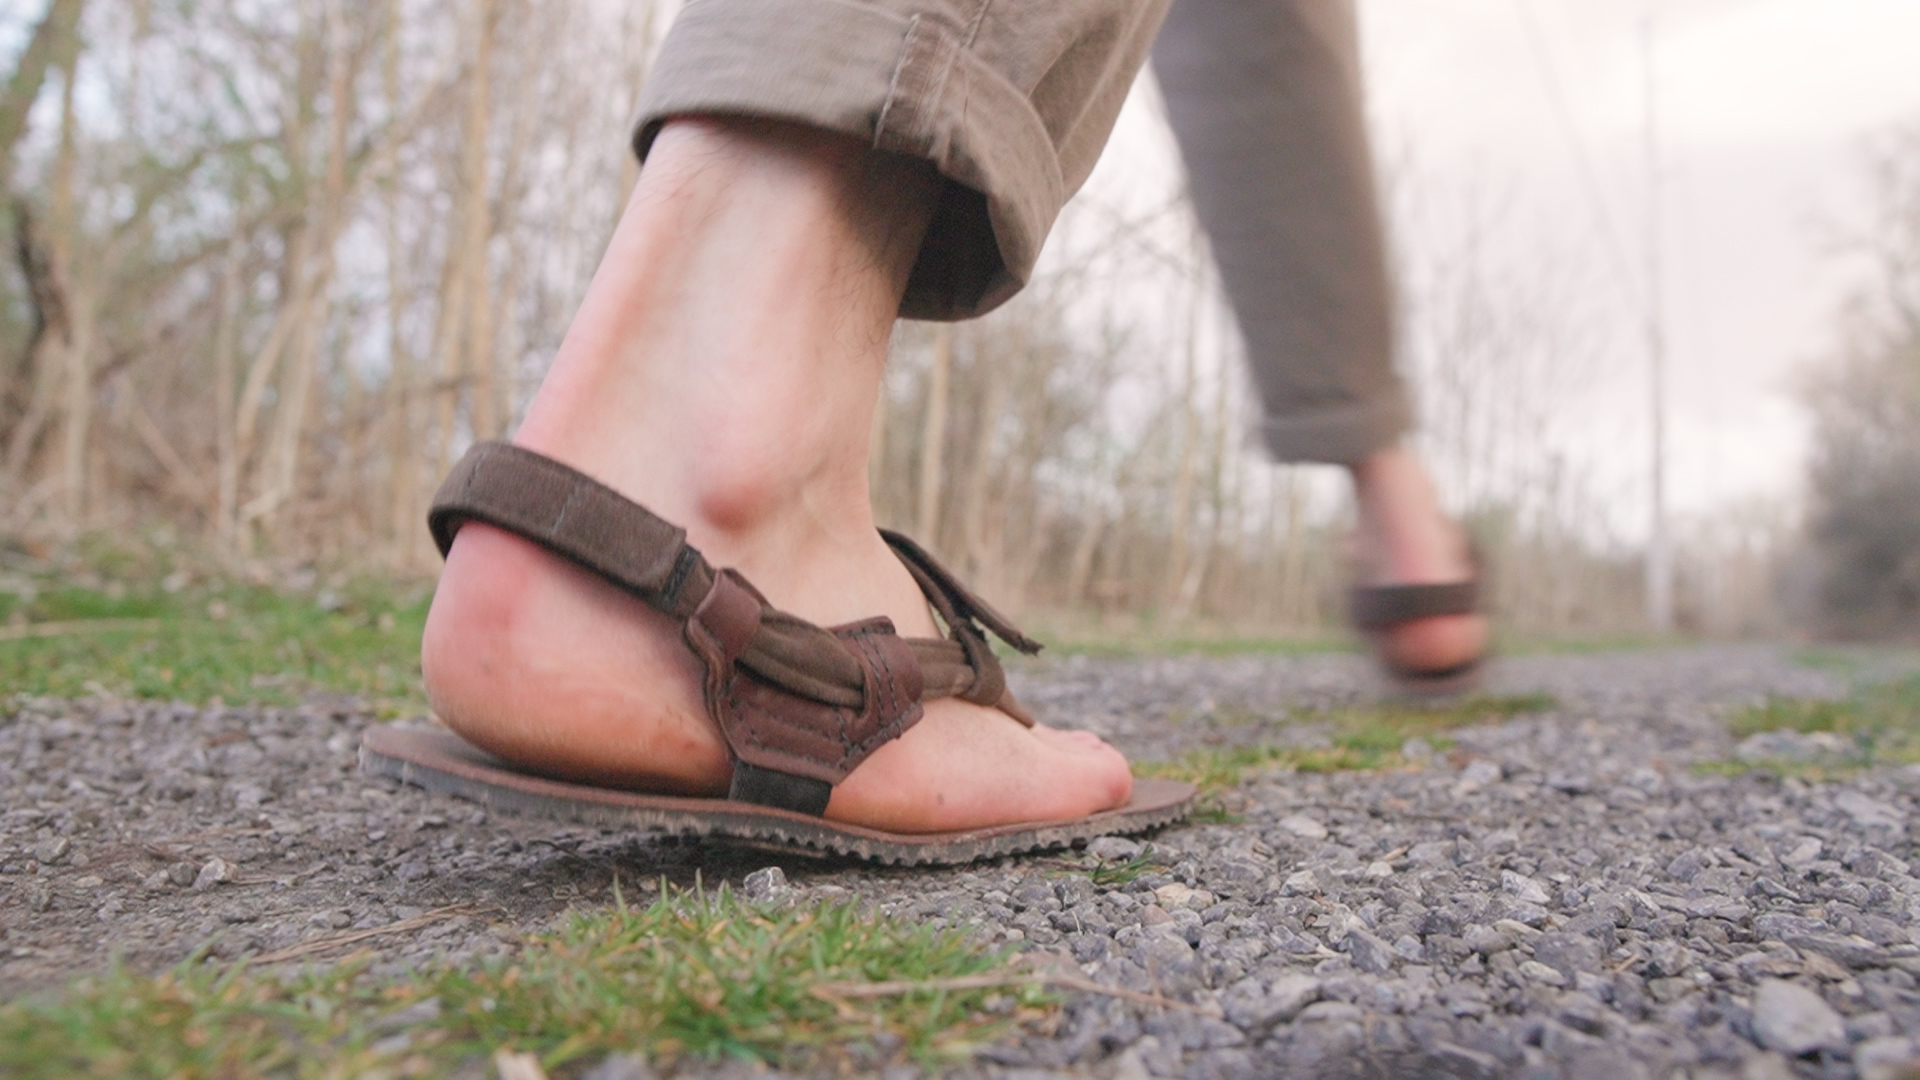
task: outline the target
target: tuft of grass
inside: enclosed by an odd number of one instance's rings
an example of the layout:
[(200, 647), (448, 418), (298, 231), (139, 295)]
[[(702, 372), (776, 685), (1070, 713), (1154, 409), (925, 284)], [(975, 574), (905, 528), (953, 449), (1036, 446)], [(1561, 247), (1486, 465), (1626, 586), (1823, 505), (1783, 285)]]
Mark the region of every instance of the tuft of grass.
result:
[[(160, 582), (130, 585), (118, 582), (101, 585), (54, 584), (46, 588), (0, 593), (0, 693), (74, 697), (99, 694), (195, 702), (294, 704), (317, 692), (362, 696), (394, 713), (423, 708), (419, 666), (419, 643), (429, 599), (424, 588), (405, 592), (381, 582), (360, 582), (310, 595), (239, 583), (169, 590)], [(55, 632), (46, 636), (16, 636), (48, 624)]]
[(1866, 663), (1866, 659), (1856, 650), (1847, 650), (1832, 648), (1800, 649), (1793, 654), (1794, 662), (1805, 667), (1834, 673), (1849, 678), (1857, 675)]
[[(966, 935), (864, 913), (854, 903), (778, 911), (744, 902), (725, 890), (711, 894), (667, 889), (652, 906), (575, 915), (507, 958), (471, 970), (434, 966), (402, 979), (373, 977), (365, 960), (290, 975), (191, 961), (156, 977), (120, 971), (76, 982), (59, 995), (0, 1004), (0, 1075), (28, 1080), (75, 1078), (436, 1076), (504, 1049), (536, 1054), (549, 1070), (619, 1051), (643, 1050), (656, 1060), (739, 1058), (798, 1068), (907, 1054), (924, 1063), (960, 1055), (1051, 1009), (1055, 998), (1030, 984), (981, 988), (967, 977), (994, 974), (1007, 965), (1007, 953), (980, 949)], [(873, 996), (847, 991), (887, 983)]]
[(1729, 719), (1730, 732), (1739, 738), (1766, 731), (1789, 730), (1804, 733), (1845, 731), (1857, 727), (1864, 718), (1861, 702), (1853, 700), (1800, 699), (1769, 696), (1764, 702), (1741, 709)]
[(1215, 796), (1240, 784), (1251, 773), (1279, 768), (1302, 772), (1326, 772), (1391, 768), (1407, 764), (1400, 751), (1409, 739), (1420, 737), (1439, 750), (1452, 745), (1441, 733), (1462, 727), (1495, 722), (1554, 708), (1557, 703), (1549, 694), (1511, 696), (1473, 696), (1436, 706), (1390, 705), (1303, 714), (1299, 720), (1326, 725), (1328, 729), (1324, 745), (1212, 747), (1193, 751), (1173, 762), (1143, 763), (1135, 768), (1139, 775), (1180, 779), (1196, 784), (1205, 796)]
[[(923, 990), (878, 998), (842, 998), (830, 992), (834, 986), (887, 982), (927, 984), (989, 972), (1005, 964), (1006, 953), (980, 949), (964, 935), (865, 914), (851, 902), (808, 909), (768, 909), (741, 902), (725, 891), (710, 895), (687, 895), (646, 908), (574, 917), (510, 964), (444, 977), (435, 989), (456, 1044), (480, 1051), (503, 1045), (538, 1053), (549, 1068), (589, 1055), (643, 1044), (660, 1056), (734, 1057), (769, 1062), (799, 1063), (887, 1032), (915, 1058), (931, 1059), (964, 1051), (1000, 1032), (1014, 1013), (985, 1007), (992, 991)], [(1036, 991), (1026, 991), (1028, 1006), (1045, 1001)]]
[(1095, 886), (1105, 888), (1123, 887), (1133, 882), (1143, 873), (1162, 862), (1156, 855), (1152, 844), (1145, 844), (1138, 855), (1122, 863), (1097, 866), (1088, 875)]
[(1533, 634), (1519, 635), (1500, 633), (1496, 643), (1496, 652), (1506, 656), (1547, 655), (1586, 655), (1668, 649), (1692, 643), (1693, 639), (1683, 634), (1655, 635), (1618, 635), (1547, 637)]
[(264, 976), (241, 965), (219, 966), (190, 961), (167, 973), (147, 977), (116, 967), (103, 976), (79, 980), (58, 998), (0, 1004), (0, 1074), (25, 1080), (90, 1077), (141, 1080), (169, 1078), (255, 1078), (425, 1074), (423, 1068), (400, 1068), (408, 1056), (374, 1049), (375, 1029), (369, 1021), (380, 1009), (380, 996), (364, 976), (365, 961), (279, 979)]
[(1863, 685), (1843, 700), (1772, 697), (1734, 713), (1729, 719), (1729, 730), (1738, 739), (1760, 733), (1789, 730), (1805, 734), (1828, 733), (1845, 738), (1849, 750), (1841, 760), (1742, 762), (1710, 763), (1701, 769), (1726, 774), (1736, 774), (1756, 768), (1814, 779), (1840, 775), (1874, 765), (1920, 763), (1920, 674), (1910, 674), (1900, 679)]

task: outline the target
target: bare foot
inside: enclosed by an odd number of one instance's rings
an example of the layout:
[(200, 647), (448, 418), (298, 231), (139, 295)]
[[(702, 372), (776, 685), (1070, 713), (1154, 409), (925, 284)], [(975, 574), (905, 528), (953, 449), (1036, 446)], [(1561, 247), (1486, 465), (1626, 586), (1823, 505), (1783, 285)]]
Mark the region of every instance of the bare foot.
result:
[[(1352, 467), (1360, 523), (1358, 560), (1362, 585), (1439, 584), (1465, 581), (1475, 576), (1464, 532), (1444, 513), (1425, 467), (1415, 455), (1403, 448), (1391, 447), (1376, 453)], [(1382, 660), (1394, 668), (1412, 671), (1445, 671), (1483, 655), (1490, 632), (1486, 618), (1478, 614), (1430, 617), (1399, 625), (1377, 636)]]
[[(826, 626), (884, 613), (905, 636), (936, 636), (933, 620), (913, 581), (877, 535), (866, 496), (866, 448), (889, 331), (939, 183), (925, 165), (869, 153), (850, 140), (775, 124), (692, 120), (671, 122), (658, 138), (611, 246), (515, 441), (587, 472), (680, 526), (714, 565), (739, 568), (777, 607)], [(421, 657), (435, 713), (475, 744), (534, 769), (609, 785), (707, 795), (725, 793), (732, 762), (699, 694), (700, 669), (672, 623), (629, 595), (503, 532), (469, 524), (453, 546), (429, 616)], [(899, 831), (930, 831), (1078, 817), (1126, 803), (1132, 778), (1123, 756), (1089, 734), (1025, 728), (998, 711), (947, 699), (928, 704), (925, 719), (860, 765), (833, 793), (827, 817)]]

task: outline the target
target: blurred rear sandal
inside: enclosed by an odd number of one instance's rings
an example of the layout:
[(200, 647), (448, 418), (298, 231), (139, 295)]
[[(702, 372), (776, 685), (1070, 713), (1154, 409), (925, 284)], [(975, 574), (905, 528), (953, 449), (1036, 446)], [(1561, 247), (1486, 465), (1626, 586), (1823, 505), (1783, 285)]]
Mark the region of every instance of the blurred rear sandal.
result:
[(704, 667), (705, 701), (735, 760), (727, 799), (668, 796), (572, 783), (524, 771), (437, 727), (375, 727), (362, 737), (362, 769), (502, 809), (684, 835), (710, 835), (815, 854), (840, 854), (887, 863), (950, 864), (1056, 847), (1104, 835), (1144, 831), (1185, 818), (1195, 789), (1175, 781), (1139, 779), (1129, 805), (1069, 821), (1037, 822), (941, 833), (896, 833), (823, 819), (832, 788), (876, 750), (920, 720), (923, 700), (947, 696), (994, 707), (1028, 727), (1035, 721), (1011, 695), (986, 633), (1030, 655), (1040, 647), (967, 589), (912, 540), (882, 529), (882, 535), (918, 584), (951, 636), (944, 639), (903, 639), (884, 616), (826, 629), (774, 609), (737, 571), (712, 568), (678, 528), (587, 476), (537, 453), (490, 441), (471, 449), (437, 492), (428, 523), (444, 556), (462, 524), (475, 520), (508, 531), (602, 576), (683, 625), (683, 638)]
[(1376, 656), (1398, 689), (1417, 696), (1444, 696), (1476, 689), (1486, 657), (1484, 653), (1446, 668), (1419, 668), (1396, 663), (1388, 657), (1379, 639), (1400, 626), (1423, 619), (1447, 616), (1480, 614), (1480, 559), (1474, 555), (1474, 576), (1463, 581), (1439, 584), (1355, 586), (1349, 596), (1349, 618), (1356, 629), (1376, 642)]

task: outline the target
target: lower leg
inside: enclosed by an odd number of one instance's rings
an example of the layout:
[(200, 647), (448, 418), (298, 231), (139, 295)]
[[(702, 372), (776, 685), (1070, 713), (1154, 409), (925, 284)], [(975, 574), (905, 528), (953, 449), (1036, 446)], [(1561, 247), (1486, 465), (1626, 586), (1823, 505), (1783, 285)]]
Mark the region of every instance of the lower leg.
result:
[(785, 125), (689, 120), (664, 129), (596, 276), (515, 441), (574, 465), (690, 530), (691, 540), (715, 565), (736, 567), (781, 601), (826, 613), (835, 622), (870, 614), (881, 597), (797, 576), (792, 559), (852, 561), (881, 549), (868, 504), (865, 439), (846, 435), (871, 423), (896, 305), (931, 210), (938, 178), (922, 163), (868, 153), (852, 140)]
[[(1359, 561), (1363, 585), (1451, 583), (1468, 579), (1475, 574), (1464, 533), (1444, 511), (1429, 473), (1416, 454), (1396, 445), (1375, 451), (1350, 466), (1359, 520)], [(1471, 661), (1484, 653), (1489, 632), (1485, 617), (1477, 614), (1428, 617), (1397, 626), (1379, 636), (1384, 659), (1394, 667), (1416, 671), (1440, 671)]]
[[(603, 262), (515, 441), (581, 469), (681, 526), (714, 565), (737, 567), (779, 607), (826, 626), (884, 613), (908, 636), (932, 636), (935, 627), (915, 584), (877, 536), (867, 495), (867, 440), (892, 323), (940, 181), (924, 164), (869, 153), (851, 140), (778, 124), (676, 120), (661, 133)], [(700, 701), (697, 666), (671, 623), (625, 594), (506, 534), (470, 524), (452, 549), (423, 642), (423, 664), (435, 709), (454, 729), (499, 754), (550, 771), (610, 783), (702, 793), (723, 791), (731, 768), (723, 741)], [(837, 789), (828, 816), (887, 827), (932, 829), (1075, 816), (1124, 802), (1131, 781), (1123, 758), (1094, 739), (1020, 727), (993, 710), (942, 700), (905, 737), (881, 749)]]

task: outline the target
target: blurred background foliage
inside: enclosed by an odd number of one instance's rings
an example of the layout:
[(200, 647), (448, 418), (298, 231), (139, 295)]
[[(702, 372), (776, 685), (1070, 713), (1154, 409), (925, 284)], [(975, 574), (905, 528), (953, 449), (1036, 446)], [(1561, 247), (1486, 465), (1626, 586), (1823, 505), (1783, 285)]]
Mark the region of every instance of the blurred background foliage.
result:
[[(510, 434), (557, 344), (635, 175), (624, 129), (674, 4), (562, 0), (24, 1), (8, 7), (0, 63), (0, 226), (12, 256), (0, 273), (0, 615), (13, 627), (85, 617), (205, 618), (211, 604), (272, 619), (247, 589), (291, 589), (314, 611), (326, 582), (399, 581), (362, 630), (407, 633), (436, 562), (420, 522), (434, 483), (470, 440)], [(1341, 625), (1346, 509), (1329, 483), (1257, 455), (1232, 326), (1184, 200), (1143, 207), (1089, 197), (1069, 207), (1034, 287), (992, 317), (954, 328), (903, 325), (875, 433), (874, 496), (884, 523), (917, 531), (1006, 607), (1083, 637), (1196, 627), (1221, 639), (1325, 639)], [(1407, 340), (1427, 419), (1420, 438), (1493, 564), (1497, 609), (1513, 636), (1615, 638), (1645, 633), (1641, 544), (1611, 526), (1610, 498), (1555, 441), (1560, 419), (1578, 407), (1600, 353), (1564, 298), (1580, 285), (1551, 260), (1504, 277), (1465, 235), (1456, 246), (1398, 251)], [(1819, 429), (1806, 522), (1773, 505), (1676, 525), (1677, 622), (1685, 633), (1741, 637), (1813, 628), (1841, 635), (1912, 635), (1920, 589), (1920, 136), (1889, 137), (1865, 167), (1877, 181), (1876, 276), (1835, 330), (1837, 356), (1805, 390)], [(98, 612), (61, 601), (60, 582), (99, 574), (86, 552), (120, 551), (159, 574)], [(1389, 164), (1385, 184), (1395, 215), (1419, 212), (1403, 193), (1419, 186)], [(160, 590), (175, 561), (189, 567), (193, 589)], [(185, 670), (163, 656), (145, 679)]]

